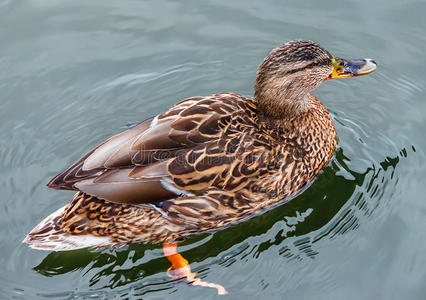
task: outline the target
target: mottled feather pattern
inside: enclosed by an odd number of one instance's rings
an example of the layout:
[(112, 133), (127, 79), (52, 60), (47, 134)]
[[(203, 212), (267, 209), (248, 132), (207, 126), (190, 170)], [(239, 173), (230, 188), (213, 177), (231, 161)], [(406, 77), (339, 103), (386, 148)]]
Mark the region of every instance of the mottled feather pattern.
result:
[[(267, 119), (257, 108), (257, 100), (230, 93), (184, 99), (166, 112), (110, 139), (93, 150), (81, 160), (51, 181), (49, 185), (56, 188), (79, 190), (58, 219), (42, 230), (46, 232), (79, 236), (108, 237), (110, 245), (134, 242), (172, 242), (191, 234), (219, 228), (241, 220), (261, 209), (272, 205), (293, 195), (316, 176), (332, 156), (336, 146), (336, 137), (333, 123), (325, 107), (313, 95), (308, 95), (311, 107), (291, 120)], [(44, 237), (49, 236), (36, 228), (27, 238), (27, 242), (36, 241), (41, 245)]]

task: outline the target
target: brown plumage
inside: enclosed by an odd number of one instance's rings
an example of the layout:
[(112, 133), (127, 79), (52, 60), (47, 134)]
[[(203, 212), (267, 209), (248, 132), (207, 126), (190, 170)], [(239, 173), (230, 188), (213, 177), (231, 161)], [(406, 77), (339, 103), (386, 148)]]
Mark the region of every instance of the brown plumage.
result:
[(254, 99), (231, 93), (189, 98), (181, 101), (167, 111), (109, 139), (94, 149), (69, 168), (52, 179), (47, 185), (52, 188), (78, 190), (71, 202), (47, 218), (28, 235), (25, 241), (35, 248), (60, 250), (143, 242), (172, 242), (191, 234), (220, 228), (251, 216), (254, 212), (290, 198), (315, 177), (331, 158), (336, 147), (336, 132), (331, 118), (327, 110), (318, 99), (308, 93), (333, 73), (333, 57), (315, 43), (307, 41), (294, 41), (282, 45), (272, 51), (259, 67)]

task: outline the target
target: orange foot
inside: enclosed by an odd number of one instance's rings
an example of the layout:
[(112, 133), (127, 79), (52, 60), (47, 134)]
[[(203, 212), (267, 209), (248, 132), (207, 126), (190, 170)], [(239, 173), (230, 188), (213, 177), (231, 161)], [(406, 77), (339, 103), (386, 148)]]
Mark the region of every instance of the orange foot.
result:
[(165, 257), (170, 261), (172, 265), (167, 271), (168, 276), (175, 279), (185, 278), (187, 282), (193, 285), (216, 288), (219, 295), (227, 294), (226, 290), (223, 286), (213, 283), (206, 282), (199, 278), (194, 277), (198, 274), (192, 272), (189, 264), (187, 260), (180, 255), (177, 251), (177, 244), (171, 243), (164, 243), (163, 246), (163, 250)]

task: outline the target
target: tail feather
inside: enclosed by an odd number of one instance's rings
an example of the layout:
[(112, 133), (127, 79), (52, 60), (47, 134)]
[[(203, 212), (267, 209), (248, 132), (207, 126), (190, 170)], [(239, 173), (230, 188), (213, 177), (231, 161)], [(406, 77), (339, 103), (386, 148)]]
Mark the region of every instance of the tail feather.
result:
[(163, 242), (171, 242), (181, 238), (182, 231), (193, 232), (198, 230), (197, 223), (194, 224), (193, 220), (174, 218), (169, 218), (162, 209), (158, 208), (154, 205), (137, 205), (113, 203), (78, 191), (70, 203), (51, 214), (29, 233), (23, 242), (29, 244), (31, 248), (43, 250), (61, 251), (92, 247), (98, 247), (119, 246), (130, 243)]
[(90, 247), (97, 247), (112, 244), (111, 237), (104, 237), (87, 234), (83, 235), (74, 235), (64, 232), (60, 224), (62, 217), (67, 206), (64, 206), (53, 213), (46, 218), (29, 233), (23, 241), (23, 242), (28, 244), (31, 248), (40, 250), (63, 251), (72, 250)]

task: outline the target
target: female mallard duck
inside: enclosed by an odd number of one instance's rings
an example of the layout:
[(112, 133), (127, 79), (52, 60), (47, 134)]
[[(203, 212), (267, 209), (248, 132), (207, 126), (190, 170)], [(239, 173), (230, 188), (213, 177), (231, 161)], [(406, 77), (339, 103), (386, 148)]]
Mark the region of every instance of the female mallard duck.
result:
[(285, 200), (294, 195), (313, 179), (329, 161), (336, 147), (336, 134), (332, 119), (323, 104), (309, 93), (325, 80), (367, 74), (376, 68), (375, 62), (368, 59), (350, 61), (336, 58), (313, 42), (299, 40), (286, 43), (272, 50), (258, 68), (254, 98), (249, 98), (231, 93), (189, 98), (181, 101), (165, 112), (142, 122), (133, 128), (110, 138), (92, 150), (81, 159), (49, 182), (47, 187), (77, 191), (72, 201), (49, 216), (30, 232), (24, 241), (36, 249), (65, 250), (87, 247), (153, 242), (171, 243), (191, 234), (212, 230), (237, 222), (264, 208)]

